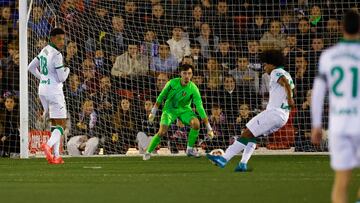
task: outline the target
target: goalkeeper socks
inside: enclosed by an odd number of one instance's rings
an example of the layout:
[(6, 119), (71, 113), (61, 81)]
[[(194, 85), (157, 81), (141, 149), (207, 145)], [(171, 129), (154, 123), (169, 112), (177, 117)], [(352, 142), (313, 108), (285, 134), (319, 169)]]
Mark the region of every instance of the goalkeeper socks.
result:
[(196, 130), (192, 128), (191, 127), (190, 132), (188, 137), (188, 141), (187, 146), (191, 148), (193, 147), (196, 141), (199, 134), (199, 131), (201, 130)]
[(248, 142), (248, 143), (245, 148), (242, 156), (241, 163), (245, 163), (246, 164), (248, 162), (256, 147), (256, 143), (252, 142)]
[(154, 151), (154, 150), (160, 142), (161, 139), (159, 135), (156, 134), (151, 140), (149, 144), (147, 149), (147, 153), (150, 153)]
[(48, 146), (51, 147), (55, 145), (55, 143), (60, 142), (61, 135), (63, 134), (63, 128), (60, 126), (52, 126), (51, 129), (51, 136), (47, 143)]
[(228, 161), (234, 156), (240, 153), (240, 152), (247, 146), (242, 143), (236, 140), (234, 143), (227, 148), (225, 154), (222, 156)]

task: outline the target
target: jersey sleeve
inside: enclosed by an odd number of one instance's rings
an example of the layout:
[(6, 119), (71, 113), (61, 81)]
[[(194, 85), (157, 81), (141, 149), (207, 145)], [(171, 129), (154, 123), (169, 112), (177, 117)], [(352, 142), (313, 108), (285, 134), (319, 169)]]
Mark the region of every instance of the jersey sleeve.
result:
[(284, 76), (284, 73), (279, 69), (274, 69), (271, 73), (270, 77), (271, 77), (272, 80), (277, 82), (280, 78), (280, 77)]
[(53, 57), (53, 64), (57, 74), (58, 78), (60, 82), (64, 82), (67, 78), (69, 74), (70, 70), (69, 68), (64, 67), (63, 62), (63, 58), (61, 53), (59, 53)]
[(201, 119), (207, 118), (207, 116), (205, 110), (203, 106), (203, 103), (201, 97), (200, 92), (197, 86), (195, 85), (194, 84), (193, 91), (193, 103), (195, 104), (197, 112), (198, 112)]
[(41, 74), (38, 68), (40, 64), (40, 62), (38, 58), (39, 57), (35, 57), (28, 66), (28, 69), (36, 78), (41, 79)]
[(324, 53), (327, 53), (325, 52), (320, 56), (318, 74), (315, 79), (314, 82), (312, 94), (311, 109), (312, 127), (321, 127), (322, 125), (322, 117), (323, 111), (324, 99), (326, 95), (327, 88), (326, 87), (326, 60), (326, 56)]
[(156, 101), (159, 104), (161, 104), (166, 96), (167, 96), (169, 92), (172, 88), (172, 80), (168, 81), (163, 89), (159, 95)]

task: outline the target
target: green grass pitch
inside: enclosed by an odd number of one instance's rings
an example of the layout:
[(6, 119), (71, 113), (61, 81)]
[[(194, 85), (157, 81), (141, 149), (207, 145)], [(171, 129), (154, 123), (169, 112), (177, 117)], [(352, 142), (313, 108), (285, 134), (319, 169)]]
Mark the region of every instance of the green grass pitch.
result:
[[(247, 202), (251, 203), (264, 202), (284, 203), (309, 202), (313, 203), (330, 202), (330, 192), (333, 179), (333, 173), (329, 166), (329, 156), (253, 156), (248, 165), (253, 171), (244, 173), (236, 173), (232, 171), (240, 158), (236, 156), (223, 170), (213, 165), (204, 157), (198, 159), (183, 157), (153, 157), (148, 161), (142, 161), (141, 157), (74, 158), (66, 158), (64, 165), (48, 165), (44, 159), (30, 159), (26, 160), (0, 159), (0, 202), (38, 203), (73, 202), (79, 203), (106, 202), (198, 202), (237, 202), (242, 203)], [(359, 181), (360, 171), (356, 170), (350, 188), (350, 202), (354, 202)]]

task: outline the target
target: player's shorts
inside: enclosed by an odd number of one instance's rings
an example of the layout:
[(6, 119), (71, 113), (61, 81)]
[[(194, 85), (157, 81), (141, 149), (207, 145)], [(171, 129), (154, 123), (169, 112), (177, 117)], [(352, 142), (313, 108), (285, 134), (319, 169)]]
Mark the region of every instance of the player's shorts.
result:
[(49, 113), (49, 118), (52, 119), (66, 119), (67, 117), (67, 112), (66, 107), (65, 98), (63, 94), (58, 94), (54, 95), (49, 95), (47, 96), (43, 95), (39, 95), (44, 111), (44, 113)]
[(251, 119), (246, 125), (246, 126), (251, 132), (255, 137), (261, 136), (262, 135), (266, 136), (274, 132), (275, 132), (283, 126), (285, 125), (288, 119), (288, 114), (287, 114), (280, 110), (274, 109), (269, 109), (271, 110), (266, 110), (260, 113)]
[(360, 167), (360, 136), (351, 136), (330, 134), (328, 137), (329, 137), (329, 148), (331, 164), (332, 169), (337, 170), (348, 170)]
[(160, 125), (170, 126), (178, 117), (182, 123), (186, 125), (189, 125), (191, 120), (194, 118), (197, 118), (196, 114), (190, 109), (173, 110), (163, 109), (163, 112), (161, 118)]

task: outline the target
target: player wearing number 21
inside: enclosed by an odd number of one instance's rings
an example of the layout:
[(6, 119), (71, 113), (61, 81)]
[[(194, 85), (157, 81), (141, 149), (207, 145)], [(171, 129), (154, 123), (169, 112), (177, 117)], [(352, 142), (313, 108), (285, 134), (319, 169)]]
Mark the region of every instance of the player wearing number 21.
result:
[[(343, 40), (323, 52), (320, 57), (318, 74), (314, 82), (311, 110), (312, 114), (312, 142), (319, 145), (322, 135), (322, 115), (324, 99), (328, 89), (329, 92), (329, 147), (331, 168), (335, 171), (335, 179), (332, 190), (332, 203), (343, 203), (347, 202), (347, 194), (348, 188), (351, 178), (351, 174), (353, 169), (360, 167), (360, 93), (359, 82), (360, 54), (360, 16), (358, 12), (354, 11), (348, 11), (343, 18), (342, 26), (343, 34)], [(360, 202), (360, 189), (358, 192), (358, 202)]]
[(256, 137), (264, 135), (264, 137), (276, 131), (287, 123), (289, 116), (289, 112), (294, 105), (293, 94), (294, 84), (290, 74), (283, 69), (284, 68), (285, 58), (280, 50), (266, 50), (260, 55), (260, 59), (264, 66), (265, 72), (270, 75), (270, 84), (269, 101), (265, 111), (260, 113), (254, 117), (246, 124), (246, 128), (235, 142), (227, 148), (225, 154), (222, 156), (216, 156), (207, 154), (207, 158), (222, 169), (230, 160), (232, 158), (243, 150), (242, 159), (235, 169), (236, 172), (242, 172), (247, 171), (247, 163), (255, 149), (256, 143)]
[(165, 101), (162, 112), (159, 131), (152, 139), (142, 159), (146, 160), (150, 159), (150, 155), (159, 143), (162, 136), (166, 135), (169, 126), (178, 118), (182, 123), (191, 127), (188, 138), (186, 153), (188, 157), (199, 157), (199, 153), (194, 148), (195, 143), (199, 134), (200, 126), (200, 122), (196, 115), (193, 111), (191, 105), (195, 103), (196, 110), (206, 126), (209, 136), (212, 138), (214, 134), (203, 106), (201, 96), (198, 88), (191, 80), (193, 73), (193, 66), (186, 64), (182, 64), (179, 68), (181, 77), (170, 80), (165, 86), (158, 97), (153, 107), (149, 116), (149, 121), (153, 122), (157, 111), (161, 104)]
[[(44, 111), (44, 116), (48, 113), (52, 124), (51, 131), (51, 136), (47, 143), (43, 143), (41, 147), (46, 156), (48, 163), (53, 164), (62, 164), (64, 162), (59, 153), (61, 135), (63, 135), (67, 114), (64, 94), (63, 91), (63, 82), (65, 82), (69, 74), (70, 70), (63, 65), (63, 57), (60, 51), (64, 46), (65, 32), (59, 28), (54, 28), (50, 33), (50, 41), (48, 45), (44, 47), (41, 51), (31, 62), (28, 67), (28, 69), (34, 76), (40, 80), (39, 85), (38, 92)], [(53, 155), (51, 149), (53, 147), (54, 153)]]

